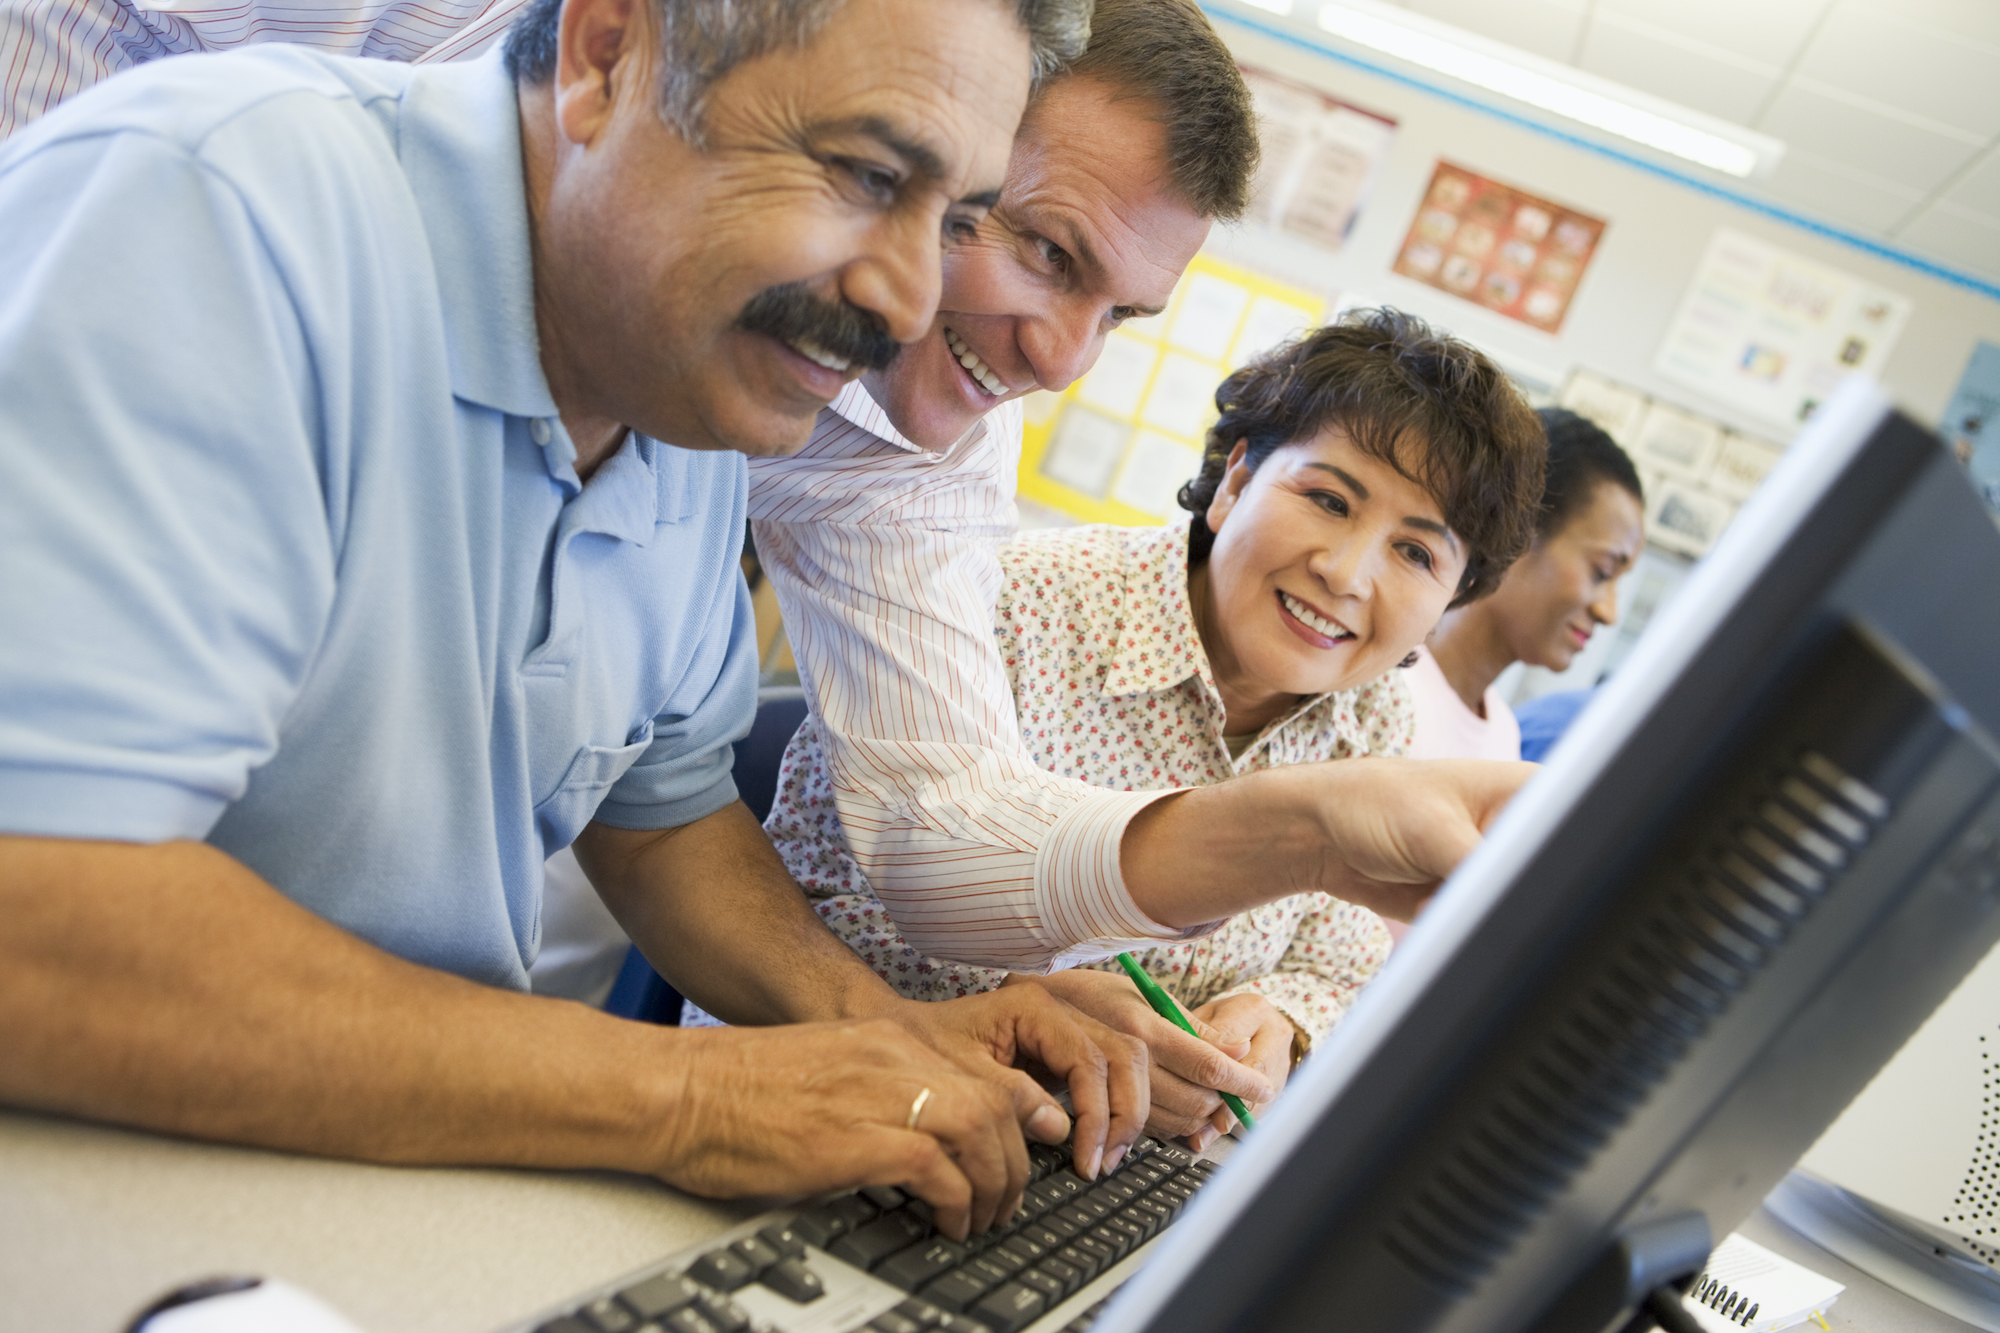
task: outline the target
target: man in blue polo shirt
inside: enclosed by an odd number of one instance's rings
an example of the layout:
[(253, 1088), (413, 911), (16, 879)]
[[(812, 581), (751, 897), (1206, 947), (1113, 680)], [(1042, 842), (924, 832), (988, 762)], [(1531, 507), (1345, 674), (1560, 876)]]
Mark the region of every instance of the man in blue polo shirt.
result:
[[(1065, 1118), (1012, 1062), (1028, 1054), (1071, 1077), (1083, 1169), (1134, 1136), (1146, 1113), (1143, 1054), (1045, 998), (906, 1006), (820, 926), (733, 792), (728, 743), (747, 726), (754, 682), (747, 602), (733, 567), (746, 502), (742, 455), (795, 449), (841, 386), (926, 330), (938, 298), (938, 242), (963, 236), (994, 196), (1035, 61), (1076, 49), (1079, 0), (569, 0), (547, 80), (516, 80), (499, 60), (425, 68), (340, 60), (295, 49), (160, 61), (59, 109), (0, 149), (0, 752), (0, 1099), (177, 1132), (372, 1159), (623, 1166), (708, 1193), (799, 1191), (872, 1180), (907, 1183), (957, 1232), (1010, 1210), (1027, 1174), (1020, 1130), (1059, 1138)], [(569, 843), (633, 936), (705, 1008), (744, 1024), (823, 1023), (696, 1034), (648, 1028), (519, 993), (538, 944), (542, 859)]]

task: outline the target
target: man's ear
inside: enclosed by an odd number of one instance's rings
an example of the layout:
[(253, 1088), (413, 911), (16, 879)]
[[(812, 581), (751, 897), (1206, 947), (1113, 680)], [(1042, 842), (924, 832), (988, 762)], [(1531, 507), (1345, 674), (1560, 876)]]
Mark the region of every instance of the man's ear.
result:
[(594, 141), (610, 119), (618, 96), (627, 92), (624, 83), (651, 69), (651, 0), (566, 0), (561, 10), (553, 93), (557, 124), (565, 140), (584, 146)]
[(1205, 520), (1211, 533), (1219, 533), (1226, 518), (1238, 502), (1254, 471), (1245, 461), (1248, 440), (1239, 440), (1233, 448), (1226, 463), (1222, 480), (1205, 514)]

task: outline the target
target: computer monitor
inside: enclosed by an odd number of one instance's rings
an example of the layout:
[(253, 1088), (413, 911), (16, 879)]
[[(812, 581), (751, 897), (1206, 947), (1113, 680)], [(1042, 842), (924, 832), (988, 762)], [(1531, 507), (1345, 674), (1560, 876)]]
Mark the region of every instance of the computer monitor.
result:
[(1348, 1333), (1596, 1333), (1651, 1324), (1638, 1310), (1648, 1293), (1687, 1280), (2000, 936), (2000, 604), (2000, 535), (1953, 457), (1867, 385), (1852, 382), (1827, 403), (1639, 647), (1430, 906), (1385, 969), (1099, 1323), (1099, 1333), (1325, 1329)]

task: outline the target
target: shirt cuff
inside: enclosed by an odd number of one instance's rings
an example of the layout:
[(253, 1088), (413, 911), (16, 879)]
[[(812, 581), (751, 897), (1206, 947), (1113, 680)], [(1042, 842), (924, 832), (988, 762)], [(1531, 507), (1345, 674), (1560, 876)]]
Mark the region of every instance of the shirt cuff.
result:
[(1056, 822), (1035, 862), (1036, 907), (1046, 930), (1062, 947), (1047, 970), (1057, 970), (1123, 950), (1191, 940), (1219, 929), (1226, 919), (1182, 929), (1162, 925), (1145, 914), (1133, 899), (1123, 880), (1120, 853), (1125, 829), (1140, 810), (1178, 789), (1141, 792), (1103, 791), (1072, 805)]

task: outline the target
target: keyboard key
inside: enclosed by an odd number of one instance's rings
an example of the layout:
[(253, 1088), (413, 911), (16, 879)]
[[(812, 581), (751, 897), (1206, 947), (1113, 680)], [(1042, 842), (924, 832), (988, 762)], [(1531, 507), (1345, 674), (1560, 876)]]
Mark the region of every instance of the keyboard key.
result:
[(1048, 1256), (1054, 1249), (1060, 1247), (1044, 1243), (1028, 1235), (1024, 1232), (1009, 1239), (1000, 1246), (1000, 1250), (1019, 1257), (1024, 1265), (1031, 1265)]
[(1004, 1245), (988, 1247), (981, 1255), (981, 1259), (1003, 1269), (1010, 1274), (1017, 1273), (1028, 1265), (1029, 1261), (1014, 1251), (1008, 1250)]
[(1069, 1294), (1061, 1280), (1035, 1269), (1030, 1269), (1017, 1275), (1015, 1281), (1042, 1294), (1048, 1306), (1052, 1307), (1057, 1304)]
[[(1110, 1252), (1093, 1242), (1089, 1247), (1075, 1242), (1058, 1251), (1055, 1258), (1077, 1270), (1081, 1276), (1080, 1285), (1094, 1280), (1111, 1262)], [(1086, 1236), (1079, 1241), (1089, 1240)]]
[(928, 1237), (931, 1229), (917, 1219), (905, 1213), (897, 1212), (888, 1214), (827, 1245), (828, 1253), (865, 1270), (872, 1270), (892, 1255)]
[(787, 1258), (774, 1265), (759, 1278), (760, 1284), (797, 1303), (808, 1303), (826, 1294), (824, 1284), (817, 1274), (813, 1273), (800, 1258)]
[(1174, 1166), (1184, 1168), (1196, 1162), (1195, 1154), (1180, 1146), (1172, 1143), (1160, 1142), (1152, 1155)]
[(747, 1333), (751, 1326), (751, 1318), (745, 1310), (733, 1301), (720, 1297), (710, 1297), (698, 1302), (695, 1307), (723, 1333)]
[(964, 1312), (995, 1284), (973, 1272), (962, 1269), (948, 1273), (925, 1287), (922, 1294), (929, 1301), (951, 1312)]
[(547, 1322), (536, 1329), (535, 1333), (593, 1333), (593, 1327), (579, 1316), (567, 1315)]
[(1018, 1282), (1009, 1282), (983, 1297), (971, 1312), (997, 1333), (1016, 1333), (1040, 1316), (1047, 1307), (1046, 1295)]
[(940, 1238), (905, 1250), (886, 1261), (874, 1273), (877, 1278), (905, 1291), (913, 1291), (934, 1278), (955, 1267), (967, 1257), (966, 1248)]
[(743, 1259), (728, 1249), (717, 1249), (701, 1256), (687, 1269), (687, 1275), (700, 1283), (723, 1292), (732, 1292), (753, 1281), (756, 1276), (755, 1270)]
[(1051, 1174), (1045, 1183), (1054, 1185), (1070, 1198), (1079, 1197), (1092, 1187), (1072, 1170), (1064, 1169)]
[(946, 1311), (919, 1298), (911, 1297), (900, 1303), (895, 1309), (895, 1313), (916, 1323), (920, 1328), (927, 1329), (935, 1328), (946, 1315)]
[(1115, 1206), (1122, 1206), (1138, 1196), (1140, 1190), (1132, 1184), (1122, 1179), (1115, 1179), (1101, 1184), (1091, 1192), (1091, 1197)]
[(590, 1303), (579, 1313), (589, 1326), (598, 1333), (623, 1333), (634, 1328), (638, 1321), (625, 1307), (612, 1297), (604, 1297)]
[(1026, 1234), (1034, 1234), (1038, 1231), (1055, 1237), (1055, 1249), (1088, 1229), (1061, 1216), (1060, 1210), (1056, 1213), (1051, 1213), (1031, 1224)]
[(1078, 1291), (1086, 1280), (1083, 1271), (1059, 1257), (1053, 1256), (1042, 1261), (1034, 1270), (1057, 1283), (1065, 1297)]
[(974, 1274), (989, 1288), (1002, 1284), (1011, 1278), (1013, 1270), (986, 1257), (982, 1256), (968, 1260), (958, 1271)]
[[(795, 1258), (804, 1256), (806, 1243), (790, 1226), (774, 1223), (759, 1229), (757, 1238), (766, 1244), (782, 1258)], [(744, 1255), (747, 1261), (750, 1256)]]
[(659, 1323), (667, 1333), (720, 1333), (716, 1326), (692, 1305), (674, 1311)]
[(870, 1333), (923, 1333), (923, 1325), (896, 1312), (892, 1311), (878, 1316), (866, 1326)]
[(794, 1219), (791, 1228), (809, 1244), (825, 1249), (832, 1240), (875, 1218), (879, 1210), (873, 1203), (859, 1195), (851, 1194), (838, 1197), (807, 1210)]
[(639, 1283), (619, 1293), (621, 1299), (643, 1319), (657, 1319), (692, 1302), (701, 1295), (700, 1288), (683, 1276), (662, 1274)]
[(942, 1315), (936, 1327), (937, 1333), (991, 1333), (985, 1324), (963, 1313), (947, 1312)]
[(1114, 1216), (1099, 1225), (1091, 1234), (1108, 1244), (1115, 1237), (1122, 1237), (1124, 1242), (1121, 1257), (1141, 1245), (1147, 1238), (1144, 1228), (1120, 1216)]
[(1084, 1235), (1071, 1242), (1070, 1248), (1089, 1256), (1095, 1262), (1095, 1275), (1103, 1272), (1123, 1257), (1123, 1252), (1113, 1245), (1109, 1245), (1095, 1235)]
[(865, 1188), (858, 1192), (885, 1213), (901, 1207), (908, 1201), (909, 1196), (895, 1186), (879, 1185)]
[[(760, 1273), (786, 1256), (759, 1235), (735, 1241), (729, 1249), (755, 1273)], [(802, 1242), (799, 1253), (803, 1253)]]

